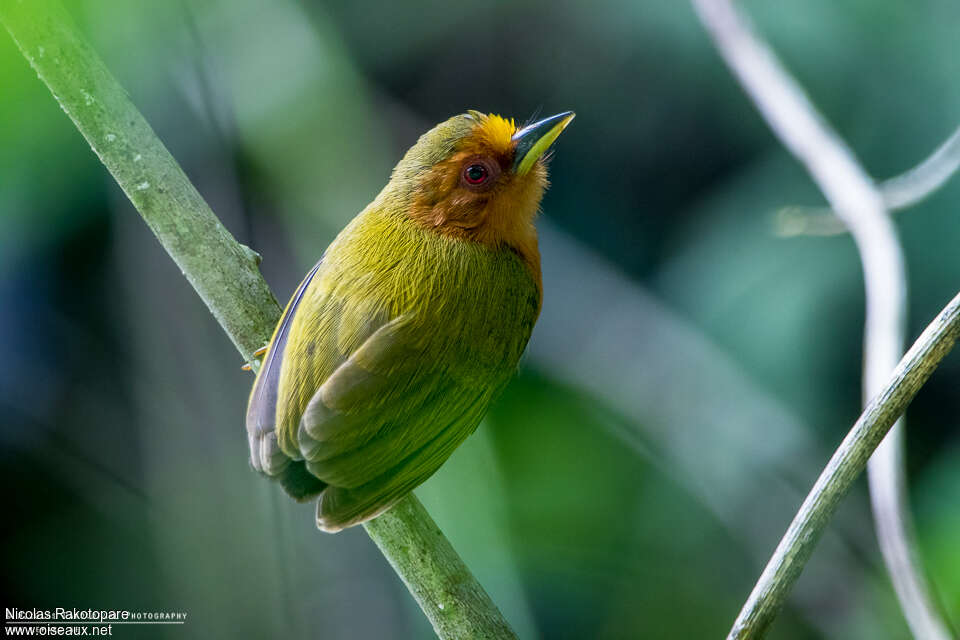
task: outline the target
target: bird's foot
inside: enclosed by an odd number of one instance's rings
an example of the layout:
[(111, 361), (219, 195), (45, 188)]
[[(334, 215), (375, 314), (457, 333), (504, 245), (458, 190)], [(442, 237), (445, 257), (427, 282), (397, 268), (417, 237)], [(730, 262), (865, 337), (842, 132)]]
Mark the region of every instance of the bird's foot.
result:
[[(267, 344), (253, 352), (252, 357), (258, 359), (263, 357), (266, 353), (269, 347), (269, 344)], [(250, 362), (243, 364), (241, 370), (248, 371), (252, 370), (252, 366)]]

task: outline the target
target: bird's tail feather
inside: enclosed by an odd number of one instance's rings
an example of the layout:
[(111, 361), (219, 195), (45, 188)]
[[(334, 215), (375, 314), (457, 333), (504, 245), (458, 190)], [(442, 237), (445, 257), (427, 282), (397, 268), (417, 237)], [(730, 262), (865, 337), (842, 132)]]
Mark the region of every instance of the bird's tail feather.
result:
[(307, 470), (304, 462), (299, 460), (289, 462), (284, 469), (277, 477), (286, 493), (299, 502), (305, 502), (317, 497), (328, 485), (315, 477)]

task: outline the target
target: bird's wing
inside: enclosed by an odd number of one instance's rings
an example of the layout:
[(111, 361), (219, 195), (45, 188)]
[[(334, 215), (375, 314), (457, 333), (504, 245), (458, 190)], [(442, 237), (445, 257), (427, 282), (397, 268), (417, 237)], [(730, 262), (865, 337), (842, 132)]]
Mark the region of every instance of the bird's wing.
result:
[(247, 410), (246, 423), (252, 464), (255, 469), (270, 476), (280, 475), (288, 466), (290, 459), (279, 447), (275, 430), (275, 422), (279, 380), (285, 348), (289, 335), (290, 327), (304, 293), (323, 262), (322, 257), (300, 284), (287, 306), (270, 342), (266, 355), (251, 392)]
[(489, 403), (510, 377), (508, 368), (482, 380), (472, 376), (450, 349), (455, 349), (455, 341), (438, 344), (433, 331), (419, 323), (417, 317), (409, 313), (386, 323), (374, 332), (335, 369), (314, 394), (299, 421), (298, 442), (309, 472), (328, 485), (319, 499), (318, 518), (321, 528), (336, 530), (378, 514), (430, 476), (477, 425)]

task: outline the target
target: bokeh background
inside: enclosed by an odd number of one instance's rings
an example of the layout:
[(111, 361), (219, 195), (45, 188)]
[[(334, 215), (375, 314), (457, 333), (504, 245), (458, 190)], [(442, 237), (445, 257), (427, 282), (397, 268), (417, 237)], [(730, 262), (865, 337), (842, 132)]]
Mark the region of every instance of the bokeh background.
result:
[[(418, 494), (523, 638), (717, 638), (725, 632), (807, 489), (859, 411), (863, 292), (858, 260), (850, 237), (779, 237), (774, 214), (783, 205), (823, 205), (816, 188), (765, 127), (713, 51), (687, 3), (668, 0), (585, 2), (399, 3), (218, 0), (142, 3), (70, 0), (75, 19), (229, 230), (263, 255), (262, 270), (279, 298), (285, 299), (335, 234), (383, 186), (396, 159), (432, 124), (471, 107), (519, 118), (574, 108), (579, 116), (559, 142), (541, 220), (546, 304), (519, 374), (478, 431)], [(1, 559), (3, 606), (187, 610), (185, 627), (124, 629), (126, 637), (399, 639), (431, 637), (431, 630), (402, 585), (360, 528), (332, 536), (315, 531), (312, 506), (294, 504), (249, 468), (242, 416), (252, 378), (218, 326), (4, 32), (0, 31), (0, 476), (3, 500)], [(743, 6), (874, 176), (891, 177), (923, 159), (960, 121), (959, 5), (952, 0), (749, 2)], [(908, 633), (880, 562), (863, 480), (845, 501), (772, 633), (773, 639), (906, 638)], [(955, 626), (960, 620), (960, 356), (953, 354), (923, 389), (908, 413), (909, 476), (922, 554)], [(960, 179), (898, 218), (909, 267), (911, 340), (960, 287)]]

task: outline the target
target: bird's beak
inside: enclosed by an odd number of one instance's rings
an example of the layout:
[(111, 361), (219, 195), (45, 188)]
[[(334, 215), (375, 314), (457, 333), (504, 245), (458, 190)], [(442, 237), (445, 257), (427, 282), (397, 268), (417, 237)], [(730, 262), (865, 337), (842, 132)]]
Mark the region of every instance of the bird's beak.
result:
[(515, 144), (515, 158), (513, 168), (517, 175), (525, 175), (550, 147), (575, 116), (575, 112), (568, 111), (540, 120), (521, 129), (511, 137)]

